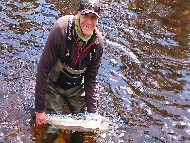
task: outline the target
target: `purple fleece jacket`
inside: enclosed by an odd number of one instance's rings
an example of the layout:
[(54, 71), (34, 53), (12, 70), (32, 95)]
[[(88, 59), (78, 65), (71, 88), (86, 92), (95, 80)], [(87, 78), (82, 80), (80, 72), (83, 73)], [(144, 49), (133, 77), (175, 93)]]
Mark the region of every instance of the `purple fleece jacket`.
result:
[[(67, 31), (71, 15), (67, 15), (62, 17), (56, 21), (51, 31), (45, 44), (45, 46), (41, 56), (40, 59), (37, 70), (36, 82), (35, 93), (35, 109), (37, 112), (41, 112), (45, 111), (45, 98), (47, 86), (47, 82), (49, 78), (49, 75), (50, 71), (53, 67), (58, 58), (60, 59), (63, 64), (66, 53), (65, 52), (65, 48), (69, 46), (71, 51), (72, 51), (72, 55), (70, 57), (70, 61), (69, 66), (75, 70), (81, 70), (87, 67), (86, 71), (84, 75), (84, 87), (86, 98), (87, 111), (90, 112), (96, 112), (97, 110), (97, 98), (95, 94), (96, 83), (96, 79), (98, 71), (101, 61), (101, 59), (103, 51), (103, 39), (100, 33), (96, 27), (91, 38), (88, 42), (86, 46), (87, 47), (91, 46), (78, 57), (77, 64), (76, 61), (78, 54), (78, 48), (76, 43), (74, 39), (70, 45), (68, 45), (66, 41), (68, 37), (68, 31)], [(82, 62), (90, 53), (90, 49), (94, 47), (94, 53), (92, 54), (93, 56), (90, 61), (90, 64), (86, 65)], [(71, 29), (71, 38), (76, 37), (76, 33), (75, 28)], [(72, 25), (76, 24), (73, 21)]]

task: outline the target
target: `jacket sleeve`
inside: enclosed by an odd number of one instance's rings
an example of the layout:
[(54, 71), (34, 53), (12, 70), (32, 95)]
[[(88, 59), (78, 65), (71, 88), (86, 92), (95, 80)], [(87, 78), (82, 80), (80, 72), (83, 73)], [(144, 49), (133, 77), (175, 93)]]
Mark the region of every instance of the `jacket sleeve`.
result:
[(96, 96), (95, 92), (97, 81), (97, 77), (99, 66), (100, 68), (101, 61), (103, 50), (103, 44), (102, 46), (98, 45), (100, 46), (96, 49), (98, 49), (96, 54), (97, 58), (93, 61), (92, 60), (90, 64), (87, 68), (86, 73), (85, 71), (84, 82), (84, 87), (86, 100), (87, 110), (89, 112), (93, 112), (93, 113), (97, 112), (97, 94)]
[(63, 39), (62, 29), (60, 29), (60, 27), (58, 23), (56, 22), (51, 30), (47, 40), (45, 44), (45, 46), (41, 56), (40, 59), (37, 69), (36, 81), (35, 94), (35, 111), (40, 112), (46, 111), (45, 110), (45, 97), (47, 86), (47, 84), (49, 73), (55, 63), (58, 56), (59, 49), (61, 46)]

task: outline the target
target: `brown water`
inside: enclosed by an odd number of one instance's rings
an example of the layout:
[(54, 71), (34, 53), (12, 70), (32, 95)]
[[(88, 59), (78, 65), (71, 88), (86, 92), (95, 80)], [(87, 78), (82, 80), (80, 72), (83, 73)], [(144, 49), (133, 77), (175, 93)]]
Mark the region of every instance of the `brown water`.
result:
[[(134, 0), (130, 1), (118, 0), (105, 0), (101, 2), (103, 8), (98, 26), (104, 37), (105, 48), (101, 66), (99, 72), (98, 79), (99, 83), (98, 90), (100, 94), (99, 101), (99, 113), (112, 119), (120, 125), (120, 128), (103, 135), (97, 135), (94, 133), (85, 133), (84, 138), (84, 143), (126, 143), (130, 142), (139, 143), (145, 142), (149, 143), (158, 142), (190, 142), (190, 0), (169, 0), (165, 1), (157, 0)], [(43, 142), (45, 127), (29, 126), (30, 115), (25, 109), (26, 104), (33, 104), (34, 98), (35, 77), (38, 62), (46, 40), (53, 24), (55, 20), (63, 15), (70, 14), (76, 14), (76, 10), (78, 6), (78, 1), (74, 0), (63, 1), (53, 0), (32, 0), (1, 0), (0, 5), (0, 110), (0, 142), (6, 143), (10, 142), (17, 143)], [(55, 143), (68, 143), (71, 136), (70, 132), (63, 130), (55, 139)]]

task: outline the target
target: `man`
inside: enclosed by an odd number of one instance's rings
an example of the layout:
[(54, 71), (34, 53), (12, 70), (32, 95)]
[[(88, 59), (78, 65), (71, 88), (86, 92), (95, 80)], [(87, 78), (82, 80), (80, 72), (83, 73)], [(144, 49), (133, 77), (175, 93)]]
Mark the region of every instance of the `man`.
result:
[(36, 84), (35, 93), (35, 102), (36, 124), (38, 125), (46, 123), (45, 112), (48, 113), (52, 112), (57, 113), (66, 113), (65, 104), (69, 108), (71, 112), (84, 112), (86, 106), (88, 112), (97, 112), (97, 100), (95, 92), (96, 84), (96, 78), (100, 64), (103, 51), (103, 39), (100, 33), (96, 27), (98, 20), (99, 16), (100, 8), (99, 0), (81, 0), (77, 16), (68, 15), (62, 17), (56, 21), (51, 31), (47, 40), (37, 68)]

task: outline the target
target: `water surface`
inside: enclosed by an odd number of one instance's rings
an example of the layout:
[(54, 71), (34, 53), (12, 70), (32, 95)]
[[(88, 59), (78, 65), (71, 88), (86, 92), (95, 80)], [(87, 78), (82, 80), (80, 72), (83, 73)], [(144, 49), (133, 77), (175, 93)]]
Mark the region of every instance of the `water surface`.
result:
[[(102, 6), (102, 11), (98, 26), (104, 37), (104, 54), (98, 76), (99, 86), (98, 85), (99, 101), (99, 113), (110, 118), (119, 124), (120, 128), (103, 135), (96, 135), (96, 133), (85, 133), (84, 140), (90, 143), (100, 143), (104, 142), (123, 143), (130, 142), (139, 143), (146, 142), (150, 143), (155, 142), (190, 142), (190, 0), (169, 0), (165, 1), (157, 0), (135, 0), (131, 1), (117, 0), (105, 0), (101, 2)], [(0, 3), (0, 85), (0, 142), (6, 143), (11, 142), (38, 142), (42, 142), (45, 130), (44, 127), (37, 127), (29, 125), (30, 116), (25, 107), (26, 104), (33, 104), (34, 100), (34, 90), (37, 66), (46, 40), (54, 22), (60, 17), (67, 14), (75, 14), (78, 7), (78, 1), (74, 0), (61, 1), (53, 0), (36, 0), (32, 1), (28, 0), (2, 0)], [(66, 130), (62, 130), (55, 140), (55, 142), (69, 142), (72, 134)]]

